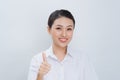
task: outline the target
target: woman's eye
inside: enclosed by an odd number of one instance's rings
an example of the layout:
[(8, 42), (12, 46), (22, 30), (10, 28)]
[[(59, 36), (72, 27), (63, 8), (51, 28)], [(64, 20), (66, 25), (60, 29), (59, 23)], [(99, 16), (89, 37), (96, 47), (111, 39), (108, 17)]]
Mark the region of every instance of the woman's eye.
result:
[(73, 30), (70, 28), (66, 29), (69, 30)]
[(55, 29), (60, 30), (62, 28), (57, 28)]

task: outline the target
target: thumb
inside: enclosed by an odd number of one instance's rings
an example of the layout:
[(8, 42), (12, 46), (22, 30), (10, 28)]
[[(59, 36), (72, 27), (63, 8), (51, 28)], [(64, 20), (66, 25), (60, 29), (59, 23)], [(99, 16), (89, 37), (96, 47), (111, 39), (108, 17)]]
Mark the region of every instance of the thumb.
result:
[(47, 58), (45, 53), (42, 53), (42, 57), (44, 62), (47, 62)]

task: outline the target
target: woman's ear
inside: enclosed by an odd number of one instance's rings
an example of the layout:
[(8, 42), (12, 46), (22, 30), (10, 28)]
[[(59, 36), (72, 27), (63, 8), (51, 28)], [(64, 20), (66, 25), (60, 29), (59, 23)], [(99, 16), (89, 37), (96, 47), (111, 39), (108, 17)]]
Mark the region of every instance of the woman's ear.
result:
[(50, 27), (48, 25), (47, 30), (50, 35)]

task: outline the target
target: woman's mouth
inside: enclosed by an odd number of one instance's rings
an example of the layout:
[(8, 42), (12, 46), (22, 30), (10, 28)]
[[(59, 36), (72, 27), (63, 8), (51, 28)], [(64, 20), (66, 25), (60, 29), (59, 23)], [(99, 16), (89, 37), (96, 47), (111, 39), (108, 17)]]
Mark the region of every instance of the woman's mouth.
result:
[(60, 38), (58, 39), (62, 42), (65, 42), (69, 39), (65, 38)]

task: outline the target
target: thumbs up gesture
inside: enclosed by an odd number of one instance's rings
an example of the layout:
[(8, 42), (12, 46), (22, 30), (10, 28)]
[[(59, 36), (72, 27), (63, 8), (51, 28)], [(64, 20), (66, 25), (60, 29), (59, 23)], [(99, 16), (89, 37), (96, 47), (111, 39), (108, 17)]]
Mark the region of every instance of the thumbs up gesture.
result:
[[(43, 61), (42, 64), (40, 65), (40, 68), (39, 68), (38, 79), (37, 80), (43, 80), (41, 79), (42, 78), (44, 77), (44, 75), (46, 75), (49, 72), (50, 68), (51, 67), (50, 64), (47, 62), (47, 58), (45, 53), (42, 53), (42, 58), (43, 58)], [(39, 79), (40, 78), (40, 79)]]

